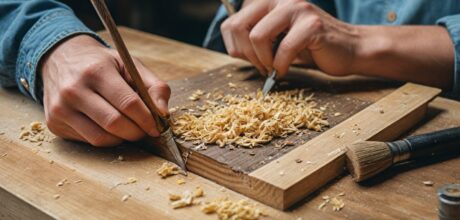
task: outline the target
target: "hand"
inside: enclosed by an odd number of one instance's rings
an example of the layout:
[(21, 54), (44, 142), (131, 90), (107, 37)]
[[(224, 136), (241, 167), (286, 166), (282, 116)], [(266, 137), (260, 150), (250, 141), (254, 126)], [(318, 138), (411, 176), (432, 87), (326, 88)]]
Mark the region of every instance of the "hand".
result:
[[(57, 135), (67, 139), (87, 142), (95, 146), (110, 146), (118, 144), (124, 140), (133, 141), (140, 139), (147, 134), (153, 136), (158, 136), (159, 132), (155, 125), (155, 122), (150, 112), (139, 96), (130, 86), (131, 80), (116, 50), (106, 48), (90, 36), (78, 35), (68, 39), (56, 47), (42, 62), (41, 73), (44, 85), (44, 106), (47, 125), (50, 130)], [(145, 67), (138, 60), (134, 61), (152, 98), (154, 103), (162, 113), (167, 114), (168, 110), (167, 104), (170, 96), (170, 89), (166, 83), (158, 79)]]
[[(222, 24), (221, 30), (226, 48), (230, 55), (248, 60), (256, 66), (263, 73), (271, 72), (274, 67), (278, 72), (278, 77), (281, 77), (287, 73), (289, 66), (294, 60), (298, 59), (308, 62), (312, 62), (322, 70), (333, 75), (345, 75), (353, 73), (356, 53), (359, 48), (360, 39), (357, 27), (341, 22), (314, 5), (303, 0), (268, 0), (262, 1), (246, 0), (241, 10)], [(273, 43), (282, 32), (286, 35), (281, 42), (275, 56), (273, 52)]]

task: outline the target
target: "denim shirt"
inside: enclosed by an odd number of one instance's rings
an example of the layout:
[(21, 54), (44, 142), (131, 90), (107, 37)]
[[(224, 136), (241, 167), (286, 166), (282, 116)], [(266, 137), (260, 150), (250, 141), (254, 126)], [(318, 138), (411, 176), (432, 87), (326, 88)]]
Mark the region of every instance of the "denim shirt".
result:
[(100, 40), (98, 36), (84, 25), (74, 14), (70, 8), (63, 4), (55, 1), (47, 0), (0, 0), (0, 85), (6, 87), (11, 87), (18, 86), (20, 91), (27, 96), (31, 97), (35, 100), (41, 102), (43, 93), (42, 90), (41, 81), (37, 75), (41, 59), (51, 48), (64, 39), (77, 34), (88, 34)]
[[(310, 1), (337, 18), (348, 23), (360, 25), (439, 25), (445, 27), (449, 33), (451, 39), (455, 50), (455, 56), (453, 90), (448, 94), (458, 99), (460, 98), (460, 0), (444, 0), (440, 1), (432, 0), (312, 0)], [(220, 26), (227, 16), (224, 7), (221, 6), (218, 11), (209, 29), (204, 42), (204, 47), (222, 52), (226, 52), (220, 32)], [(234, 1), (235, 6), (240, 6), (242, 1)]]

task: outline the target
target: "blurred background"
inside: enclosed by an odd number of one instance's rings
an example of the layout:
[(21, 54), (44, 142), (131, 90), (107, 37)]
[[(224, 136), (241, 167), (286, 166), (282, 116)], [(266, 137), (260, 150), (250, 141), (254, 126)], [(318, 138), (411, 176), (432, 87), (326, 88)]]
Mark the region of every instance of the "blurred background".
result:
[[(196, 45), (201, 46), (208, 27), (220, 4), (220, 0), (108, 0), (107, 4), (117, 24), (152, 33)], [(103, 29), (103, 27), (89, 0), (60, 0), (64, 3), (70, 6), (76, 14), (87, 26), (96, 31)]]

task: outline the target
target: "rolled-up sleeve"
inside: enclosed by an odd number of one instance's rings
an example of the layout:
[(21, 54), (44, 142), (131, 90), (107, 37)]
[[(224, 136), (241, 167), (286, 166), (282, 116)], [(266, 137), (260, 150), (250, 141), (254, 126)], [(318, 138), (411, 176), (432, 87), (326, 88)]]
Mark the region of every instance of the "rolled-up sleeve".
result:
[(37, 74), (42, 57), (54, 46), (67, 37), (78, 34), (88, 34), (100, 40), (98, 36), (84, 25), (74, 14), (70, 8), (63, 4), (55, 1), (47, 1), (43, 0), (29, 1), (0, 1), (0, 43), (0, 84), (5, 87), (10, 87), (17, 86), (21, 92), (37, 101), (42, 101), (42, 93), (41, 82)]
[(460, 14), (456, 15), (452, 15), (440, 18), (437, 22), (437, 24), (446, 27), (452, 40), (453, 46), (454, 44), (455, 56), (454, 68), (452, 90), (449, 95), (453, 96), (453, 98), (459, 99), (460, 97)]

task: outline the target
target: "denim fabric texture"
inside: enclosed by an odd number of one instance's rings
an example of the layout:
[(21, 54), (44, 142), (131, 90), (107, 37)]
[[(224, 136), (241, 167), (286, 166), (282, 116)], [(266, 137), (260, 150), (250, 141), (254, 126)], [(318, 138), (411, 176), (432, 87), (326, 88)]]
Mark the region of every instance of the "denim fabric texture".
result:
[[(447, 95), (457, 99), (460, 99), (460, 0), (445, 0), (441, 1), (427, 0), (325, 0), (312, 0), (310, 1), (337, 18), (345, 22), (358, 25), (439, 25), (445, 27), (448, 31), (455, 49), (455, 59), (453, 89)], [(204, 47), (222, 52), (226, 52), (220, 32), (220, 24), (227, 18), (227, 14), (222, 6), (218, 11), (209, 29), (203, 45)]]
[(6, 87), (12, 87), (17, 86), (21, 92), (39, 102), (42, 102), (43, 95), (40, 77), (37, 77), (39, 69), (40, 61), (49, 50), (58, 43), (70, 36), (78, 34), (87, 34), (103, 42), (96, 34), (85, 26), (74, 14), (70, 8), (63, 4), (56, 1), (42, 0), (0, 0), (0, 85)]

